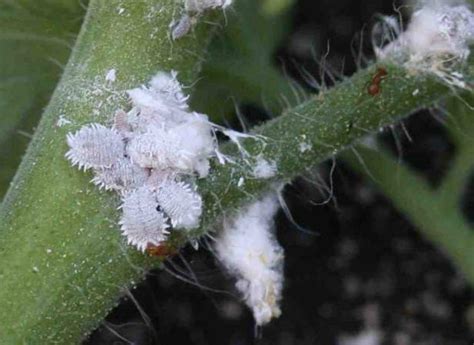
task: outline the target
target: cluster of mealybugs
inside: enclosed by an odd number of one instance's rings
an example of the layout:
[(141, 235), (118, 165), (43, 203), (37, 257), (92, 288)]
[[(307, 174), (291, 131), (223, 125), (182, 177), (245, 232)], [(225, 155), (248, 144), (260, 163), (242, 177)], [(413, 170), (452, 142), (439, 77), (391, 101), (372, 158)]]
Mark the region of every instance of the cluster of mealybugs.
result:
[(209, 159), (214, 152), (216, 144), (212, 126), (204, 115), (190, 111), (187, 104), (187, 97), (183, 94), (181, 85), (176, 78), (176, 73), (158, 73), (148, 85), (128, 91), (133, 108), (127, 113), (121, 110), (116, 113), (113, 125), (109, 127), (95, 123), (85, 125), (76, 132), (67, 134), (67, 140), (70, 150), (65, 154), (72, 164), (84, 170), (92, 170), (94, 175), (92, 182), (101, 188), (119, 193), (122, 198), (120, 223), (122, 232), (127, 239), (128, 243), (143, 251), (153, 254), (164, 244), (171, 229), (192, 229), (198, 227), (202, 209), (202, 200), (195, 187), (194, 180), (207, 175), (209, 170)]

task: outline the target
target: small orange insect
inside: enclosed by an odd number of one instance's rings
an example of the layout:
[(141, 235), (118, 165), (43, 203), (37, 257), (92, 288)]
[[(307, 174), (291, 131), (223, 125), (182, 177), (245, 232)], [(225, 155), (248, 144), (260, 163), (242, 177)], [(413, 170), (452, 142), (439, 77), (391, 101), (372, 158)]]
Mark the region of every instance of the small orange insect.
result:
[(380, 93), (381, 89), (380, 85), (382, 81), (388, 74), (387, 70), (386, 69), (382, 67), (378, 67), (376, 72), (374, 76), (373, 76), (370, 84), (367, 88), (368, 93), (372, 96), (376, 96)]
[(175, 255), (179, 252), (175, 248), (167, 244), (163, 244), (157, 245), (148, 244), (146, 251), (149, 256), (164, 258)]

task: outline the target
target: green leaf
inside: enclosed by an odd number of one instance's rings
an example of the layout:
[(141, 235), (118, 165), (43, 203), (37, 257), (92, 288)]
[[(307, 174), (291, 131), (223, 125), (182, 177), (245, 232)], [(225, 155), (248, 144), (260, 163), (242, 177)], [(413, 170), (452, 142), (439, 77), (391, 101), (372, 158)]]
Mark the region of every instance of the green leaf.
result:
[(80, 26), (84, 10), (78, 0), (51, 0), (47, 1), (25, 0), (0, 0), (0, 159), (0, 197), (4, 194), (13, 175), (29, 140), (27, 136), (20, 134), (22, 132), (31, 132), (48, 100), (62, 72), (62, 67), (65, 63), (70, 53), (70, 49)]

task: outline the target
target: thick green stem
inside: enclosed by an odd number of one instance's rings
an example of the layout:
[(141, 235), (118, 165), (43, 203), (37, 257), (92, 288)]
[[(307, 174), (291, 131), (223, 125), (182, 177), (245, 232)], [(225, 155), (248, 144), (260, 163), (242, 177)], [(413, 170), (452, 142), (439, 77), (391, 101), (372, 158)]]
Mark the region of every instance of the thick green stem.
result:
[[(181, 11), (175, 0), (92, 0), (80, 36), (60, 83), (47, 109), (21, 166), (0, 211), (0, 344), (76, 344), (103, 319), (125, 289), (142, 278), (146, 268), (144, 256), (129, 249), (123, 242), (117, 228), (117, 199), (108, 193), (101, 193), (89, 183), (91, 176), (80, 172), (70, 166), (63, 156), (67, 148), (65, 138), (67, 132), (79, 128), (84, 122), (109, 122), (115, 111), (126, 104), (125, 90), (142, 84), (158, 71), (178, 70), (181, 80), (188, 84), (195, 81), (212, 26), (207, 24), (199, 25), (193, 33), (177, 42), (169, 40), (169, 24)], [(106, 82), (105, 76), (112, 69), (116, 69), (116, 82)], [(60, 127), (59, 118), (72, 122)]]
[(401, 165), (387, 153), (382, 150), (375, 151), (362, 147), (357, 147), (358, 153), (363, 160), (363, 164), (350, 152), (343, 153), (343, 158), (358, 172), (366, 176), (393, 202), (394, 206), (411, 220), (422, 234), (446, 253), (465, 276), (471, 285), (474, 285), (474, 256), (471, 252), (474, 248), (474, 233), (469, 225), (465, 221), (458, 206), (440, 197), (439, 193), (428, 186), (425, 180), (403, 165)]

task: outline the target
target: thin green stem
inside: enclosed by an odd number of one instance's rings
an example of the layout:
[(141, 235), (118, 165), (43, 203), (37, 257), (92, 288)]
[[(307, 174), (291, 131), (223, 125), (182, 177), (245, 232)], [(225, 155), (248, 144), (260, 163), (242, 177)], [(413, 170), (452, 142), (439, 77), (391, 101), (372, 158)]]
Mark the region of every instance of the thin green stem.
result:
[(436, 245), (450, 257), (455, 265), (459, 268), (471, 285), (474, 285), (474, 257), (472, 253), (474, 246), (474, 232), (464, 219), (458, 206), (439, 197), (438, 193), (429, 186), (424, 179), (403, 165), (399, 164), (390, 154), (381, 149), (375, 151), (359, 146), (357, 150), (364, 163), (349, 152), (345, 152), (341, 157), (354, 169), (361, 174), (368, 177), (392, 202), (394, 206), (411, 220), (425, 237)]
[[(397, 121), (418, 109), (430, 105), (451, 92), (448, 88), (429, 76), (408, 74), (403, 68), (387, 64), (388, 78), (383, 81), (380, 94), (373, 96), (368, 93), (367, 86), (376, 71), (377, 65), (359, 72), (348, 80), (294, 108), (287, 111), (281, 116), (254, 130), (254, 133), (266, 137), (265, 142), (251, 139), (245, 140), (244, 145), (250, 156), (259, 156), (275, 163), (278, 169), (274, 177), (266, 180), (253, 178), (251, 172), (252, 166), (245, 157), (237, 160), (237, 164), (230, 164), (223, 166), (214, 166), (214, 171), (208, 179), (200, 181), (200, 188), (206, 202), (206, 211), (201, 229), (196, 234), (204, 234), (223, 212), (231, 212), (256, 195), (278, 182), (290, 180), (312, 166), (340, 152), (368, 134), (376, 132), (382, 127)], [(223, 148), (224, 153), (239, 157), (234, 146), (228, 145)], [(242, 187), (238, 182), (242, 178), (246, 181)]]
[(474, 127), (472, 119), (474, 112), (470, 105), (474, 101), (474, 97), (468, 93), (466, 93), (459, 97), (452, 97), (446, 102), (447, 124), (447, 129), (449, 134), (455, 145), (455, 156), (445, 177), (438, 191), (439, 197), (447, 203), (451, 203), (454, 206), (460, 207), (461, 199), (469, 178), (472, 173), (474, 165)]
[(465, 190), (474, 165), (474, 153), (472, 149), (465, 149), (462, 147), (458, 147), (458, 149), (447, 173), (443, 180), (443, 181), (437, 192), (437, 198), (443, 202), (443, 204), (459, 208), (461, 207), (462, 194), (463, 194)]
[[(403, 174), (393, 173), (378, 181), (382, 188), (388, 188), (385, 184), (405, 186), (403, 195), (411, 200), (402, 201), (398, 200), (396, 205), (402, 205), (409, 215), (415, 214), (414, 219), (427, 238), (438, 244), (451, 256), (456, 258), (455, 262), (465, 271), (472, 281), (472, 262), (467, 255), (469, 248), (462, 252), (459, 247), (468, 242), (463, 241), (468, 233), (468, 226), (463, 219), (459, 210), (462, 194), (472, 170), (474, 153), (474, 131), (472, 117), (473, 113), (464, 103), (474, 103), (468, 92), (459, 97), (451, 97), (447, 109), (450, 115), (447, 127), (451, 134), (457, 147), (457, 153), (446, 176), (440, 189), (435, 193), (421, 193), (417, 198), (413, 199), (410, 191), (416, 191), (422, 187), (417, 186), (418, 181), (423, 184), (423, 188), (428, 188), (422, 180), (413, 176), (411, 171), (404, 169)], [(436, 207), (425, 207), (421, 212), (418, 204), (410, 202), (416, 199), (419, 203), (423, 200), (420, 196), (436, 200)], [(441, 224), (448, 228), (457, 227), (460, 223), (460, 230), (454, 230), (449, 236), (449, 240), (444, 245)], [(403, 98), (399, 95), (394, 98), (397, 102), (406, 102), (417, 96), (419, 90), (414, 87), (412, 95), (406, 94)], [(264, 83), (260, 83), (260, 88), (267, 91), (270, 95), (278, 86), (274, 85), (270, 88)], [(430, 219), (437, 219), (446, 212), (447, 216), (434, 224), (432, 229)], [(297, 144), (305, 141), (301, 138), (295, 135), (292, 140)], [(244, 74), (248, 73), (243, 69), (241, 79), (252, 78)], [(336, 104), (333, 109), (337, 115), (341, 109)], [(371, 178), (371, 171), (361, 170), (369, 178)], [(345, 133), (335, 131), (337, 135), (344, 139)], [(295, 153), (296, 165), (302, 157)], [(358, 111), (358, 103), (353, 103), (354, 112)], [(362, 113), (361, 119), (365, 120), (368, 113)], [(384, 82), (382, 88), (382, 96), (386, 90)], [(239, 93), (238, 83), (233, 91)], [(389, 110), (392, 106), (385, 106), (380, 108)], [(313, 108), (317, 109), (317, 105), (313, 101)], [(273, 93), (273, 97), (277, 98), (279, 94)], [(312, 115), (307, 121), (314, 121)], [(467, 74), (468, 81), (473, 75)], [(377, 107), (373, 107), (371, 111), (377, 111)], [(318, 129), (315, 129), (314, 133), (316, 138)], [(256, 79), (253, 82), (258, 84), (260, 80)], [(348, 127), (355, 126), (349, 122)], [(404, 179), (405, 175), (411, 178)], [(399, 87), (404, 87), (402, 82)], [(236, 78), (228, 78), (232, 81)], [(324, 118), (324, 112), (320, 115)], [(304, 115), (309, 116), (307, 111)], [(322, 158), (318, 157), (317, 162)], [(380, 164), (384, 163), (379, 159)]]

